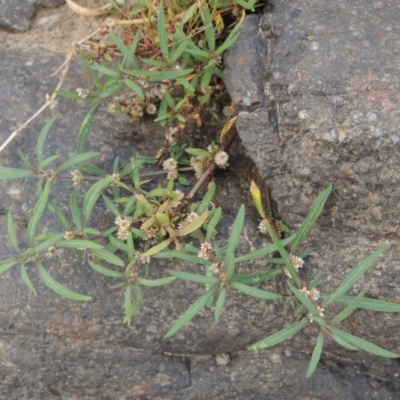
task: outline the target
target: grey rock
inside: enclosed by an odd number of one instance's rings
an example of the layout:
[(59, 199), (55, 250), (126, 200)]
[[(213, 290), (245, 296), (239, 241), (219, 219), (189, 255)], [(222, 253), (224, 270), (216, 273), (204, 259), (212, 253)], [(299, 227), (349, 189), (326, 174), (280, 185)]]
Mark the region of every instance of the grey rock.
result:
[(28, 30), (30, 26), (38, 6), (41, 5), (52, 7), (58, 6), (64, 3), (64, 0), (0, 0), (0, 29), (6, 30), (12, 32), (24, 32)]
[(268, 50), (268, 44), (260, 38), (259, 27), (260, 17), (257, 15), (250, 15), (244, 21), (240, 29), (240, 36), (233, 47), (229, 48), (225, 54), (224, 58), (225, 64), (224, 77), (227, 85), (230, 89), (231, 100), (234, 105), (249, 108), (257, 106), (265, 102), (264, 87), (266, 80), (265, 72), (267, 71), (265, 57)]

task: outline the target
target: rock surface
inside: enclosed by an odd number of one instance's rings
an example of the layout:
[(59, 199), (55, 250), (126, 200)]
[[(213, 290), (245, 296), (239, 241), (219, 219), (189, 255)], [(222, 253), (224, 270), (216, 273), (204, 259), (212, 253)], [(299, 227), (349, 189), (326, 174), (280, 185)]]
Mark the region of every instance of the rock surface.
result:
[(0, 0), (0, 29), (2, 29), (13, 32), (24, 32), (28, 30), (31, 24), (37, 8), (41, 5), (51, 7), (59, 6), (64, 3), (64, 0)]
[[(54, 277), (74, 290), (92, 295), (94, 301), (83, 304), (62, 299), (41, 284), (33, 267), (28, 270), (39, 296), (30, 295), (21, 280), (17, 267), (0, 276), (0, 398), (13, 399), (199, 399), (259, 398), (278, 399), (396, 399), (400, 390), (398, 379), (400, 368), (396, 361), (345, 352), (330, 343), (314, 376), (308, 380), (304, 376), (317, 332), (312, 325), (300, 335), (283, 345), (255, 354), (246, 351), (247, 345), (292, 322), (293, 310), (281, 303), (272, 304), (244, 296), (230, 295), (218, 326), (213, 323), (213, 309), (207, 309), (175, 336), (167, 340), (162, 337), (174, 321), (203, 291), (199, 285), (176, 282), (168, 287), (146, 291), (144, 306), (129, 328), (122, 323), (123, 292), (110, 290), (111, 279), (97, 275), (81, 260), (66, 257), (62, 268), (56, 263), (46, 264)], [(42, 104), (47, 93), (51, 93), (58, 80), (50, 76), (64, 60), (63, 56), (42, 48), (21, 51), (13, 41), (27, 43), (20, 34), (14, 39), (7, 35), (7, 48), (0, 49), (0, 62), (3, 75), (0, 94), (1, 116), (1, 142)], [(247, 112), (240, 115), (239, 126), (245, 146), (252, 140), (261, 149), (269, 149), (269, 164), (263, 169), (259, 163), (262, 153), (249, 153), (256, 161), (267, 182), (276, 174), (276, 159), (281, 156), (284, 133), (275, 132), (280, 122), (278, 111), (270, 107), (272, 89), (260, 87), (260, 82), (268, 77), (268, 60), (263, 59), (246, 75), (259, 74), (261, 81), (252, 82), (258, 93), (242, 104)], [(154, 154), (163, 137), (159, 127), (147, 124), (133, 126), (111, 116), (102, 108), (89, 135), (89, 149), (103, 152), (99, 162), (102, 167), (110, 169), (115, 156), (119, 155), (123, 163), (135, 152)], [(45, 147), (46, 155), (73, 156), (76, 143), (76, 134), (88, 109), (86, 103), (60, 99), (56, 112), (59, 116)], [(24, 226), (31, 215), (35, 200), (35, 183), (0, 182), (0, 242), (6, 244), (6, 214), (9, 208), (21, 227), (19, 233), (22, 242)], [(385, 347), (397, 349), (398, 320), (392, 315), (383, 317), (360, 311), (346, 328)], [(239, 153), (231, 158), (232, 169), (219, 177), (220, 192), (217, 202), (233, 209), (249, 194), (242, 189), (244, 157)], [(21, 166), (18, 155), (19, 149), (30, 159), (34, 158), (37, 134), (53, 112), (48, 111), (27, 128), (1, 155), (1, 165)], [(314, 184), (301, 204), (301, 213), (289, 207), (291, 198), (283, 198), (278, 204), (282, 215), (295, 227), (315, 196), (328, 181)], [(271, 25), (287, 24), (285, 9), (277, 6), (277, 12), (261, 19), (262, 32), (257, 46), (275, 39), (278, 29)], [(357, 253), (337, 252), (335, 261), (344, 269), (339, 273), (331, 269), (326, 289), (331, 291), (361, 256)], [(249, 215), (243, 235), (243, 250), (261, 245), (262, 241), (257, 234), (257, 220)], [(74, 61), (64, 88), (91, 87), (91, 80)], [(377, 274), (363, 281), (371, 293), (384, 297), (393, 293), (392, 300), (396, 300), (395, 286), (386, 285), (394, 291), (389, 293)], [(312, 277), (319, 264), (331, 268), (313, 235), (310, 242), (318, 250), (306, 272)], [(323, 240), (326, 236), (322, 229), (335, 230), (329, 208), (316, 229)], [(68, 204), (70, 192), (60, 185), (53, 193), (55, 201)], [(93, 223), (99, 225), (108, 223), (99, 205)], [(340, 235), (336, 233), (329, 248), (324, 244), (323, 250), (331, 254)], [(9, 245), (1, 247), (1, 260), (12, 255)], [(160, 269), (185, 267), (180, 264), (159, 263)], [(133, 131), (131, 142), (120, 140), (120, 134)], [(52, 219), (47, 218), (47, 229), (60, 229)], [(260, 51), (264, 57), (270, 57), (273, 44)], [(229, 218), (221, 229), (226, 238), (229, 234)], [(388, 273), (386, 265), (380, 263), (378, 273)], [(387, 336), (376, 336), (381, 326), (388, 332)], [(293, 16), (294, 3), (288, 3), (287, 12)], [(254, 271), (262, 265), (241, 266)], [(389, 276), (395, 284), (397, 278), (394, 272)], [(43, 26), (44, 37), (50, 32)], [(74, 17), (77, 27), (82, 23)], [(275, 198), (279, 190), (273, 187)], [(380, 216), (375, 209), (371, 214)]]

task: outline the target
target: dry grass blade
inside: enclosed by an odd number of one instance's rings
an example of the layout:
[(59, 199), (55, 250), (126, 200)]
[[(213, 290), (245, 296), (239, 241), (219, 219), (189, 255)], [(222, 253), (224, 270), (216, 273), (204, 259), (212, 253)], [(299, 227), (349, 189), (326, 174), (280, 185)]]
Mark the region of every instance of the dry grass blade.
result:
[(96, 10), (86, 8), (79, 5), (71, 0), (66, 0), (67, 5), (69, 6), (71, 10), (78, 14), (83, 15), (87, 17), (95, 17), (103, 15), (108, 12), (106, 9), (113, 7), (111, 3), (107, 4), (100, 9)]

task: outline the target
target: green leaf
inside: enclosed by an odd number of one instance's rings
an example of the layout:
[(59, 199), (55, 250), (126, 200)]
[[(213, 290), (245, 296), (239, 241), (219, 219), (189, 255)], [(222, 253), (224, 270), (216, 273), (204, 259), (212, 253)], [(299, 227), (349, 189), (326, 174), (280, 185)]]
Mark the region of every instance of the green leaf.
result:
[(43, 148), (46, 141), (47, 136), (50, 130), (56, 119), (56, 115), (55, 115), (48, 121), (47, 122), (41, 131), (38, 138), (36, 146), (36, 155), (39, 165), (42, 163), (43, 159)]
[(111, 32), (109, 35), (110, 37), (113, 41), (124, 56), (126, 56), (127, 55), (129, 51), (127, 47), (124, 43), (120, 37)]
[(138, 85), (131, 80), (129, 79), (125, 79), (124, 82), (126, 86), (135, 92), (138, 96), (140, 98), (145, 101), (145, 97), (142, 90), (139, 85)]
[(335, 317), (329, 322), (333, 325), (336, 325), (346, 318), (348, 317), (357, 309), (363, 298), (365, 293), (365, 289), (363, 289), (354, 299), (346, 308)]
[(206, 193), (196, 211), (198, 214), (202, 214), (205, 210), (206, 211), (212, 200), (214, 196), (216, 190), (216, 186), (215, 182), (211, 182), (208, 187), (208, 189)]
[(205, 35), (208, 47), (208, 49), (212, 52), (216, 51), (215, 50), (215, 32), (211, 17), (210, 12), (208, 8), (208, 4), (206, 3), (205, 2), (201, 10), (202, 20), (203, 18), (203, 23), (205, 31)]
[(64, 233), (60, 233), (55, 235), (49, 239), (43, 242), (31, 249), (23, 253), (23, 255), (33, 255), (38, 254), (57, 244), (64, 237)]
[(120, 214), (120, 213), (114, 202), (108, 197), (104, 195), (102, 195), (102, 198), (105, 204), (109, 211), (110, 210), (117, 218)]
[[(308, 286), (308, 289), (312, 289), (317, 287), (322, 277), (322, 271), (319, 271), (312, 281), (310, 283)], [(302, 258), (304, 257), (299, 257)]]
[(222, 210), (221, 207), (217, 207), (219, 208), (215, 209), (212, 217), (208, 223), (207, 227), (206, 240), (207, 241), (209, 242), (214, 234), (215, 232), (215, 228), (219, 222), (222, 214)]
[(206, 292), (194, 303), (188, 308), (186, 312), (184, 312), (170, 329), (163, 338), (171, 337), (173, 335), (179, 330), (204, 308), (210, 298), (213, 297), (217, 287), (217, 285)]
[(25, 166), (28, 170), (34, 171), (36, 170), (25, 156), (21, 151), (19, 151), (19, 155), (21, 159), (21, 160)]
[(106, 261), (111, 264), (113, 264), (119, 266), (124, 266), (124, 261), (120, 258), (112, 253), (106, 250), (102, 249), (96, 249), (91, 252), (96, 256), (96, 257)]
[(58, 155), (54, 155), (49, 157), (45, 159), (39, 163), (38, 167), (41, 171), (43, 169), (56, 160), (61, 156), (59, 153)]
[(274, 293), (266, 291), (250, 286), (237, 282), (231, 282), (230, 285), (231, 287), (236, 289), (243, 293), (253, 297), (255, 297), (267, 300), (273, 300), (281, 298), (281, 295)]
[(184, 236), (189, 234), (200, 228), (205, 223), (209, 216), (209, 212), (205, 211), (204, 213), (197, 218), (192, 222), (184, 227), (177, 232), (177, 236)]
[(164, 277), (166, 278), (154, 279), (151, 280), (142, 278), (137, 278), (137, 281), (140, 285), (148, 287), (155, 287), (159, 286), (166, 285), (176, 280), (176, 277)]
[(103, 246), (97, 243), (88, 240), (80, 239), (73, 239), (69, 240), (63, 240), (58, 243), (58, 247), (76, 249), (90, 249), (99, 250), (103, 248)]
[(338, 344), (347, 349), (352, 351), (356, 351), (359, 350), (358, 348), (350, 344), (339, 336), (333, 331), (330, 331), (329, 333), (333, 340), (337, 342)]
[(101, 153), (97, 152), (87, 152), (89, 153), (84, 153), (78, 154), (69, 159), (60, 165), (55, 171), (60, 172), (64, 170), (75, 166), (78, 164), (82, 163), (91, 159), (95, 157), (97, 157), (101, 155)]
[(333, 186), (331, 183), (324, 191), (320, 193), (316, 200), (313, 203), (310, 209), (308, 214), (304, 220), (295, 239), (292, 244), (291, 251), (293, 254), (299, 247), (304, 240), (309, 231), (321, 213), (326, 202), (332, 190)]
[(290, 281), (288, 281), (288, 285), (291, 290), (297, 298), (308, 310), (312, 315), (313, 316), (317, 316), (320, 314), (319, 313), (316, 306), (310, 298), (309, 298), (299, 290), (295, 287), (292, 285)]
[(141, 31), (140, 29), (137, 29), (134, 38), (130, 47), (127, 54), (124, 57), (121, 63), (120, 69), (123, 68), (133, 68), (131, 67), (138, 69), (139, 67), (134, 57), (139, 40), (140, 39)]
[(78, 231), (78, 232), (82, 232), (83, 229), (81, 212), (79, 206), (79, 188), (75, 187), (71, 195), (71, 197), (70, 204), (72, 217), (75, 225)]
[(51, 182), (52, 181), (48, 180), (45, 185), (44, 189), (39, 199), (34, 208), (32, 216), (28, 223), (27, 230), (28, 241), (31, 247), (33, 246), (34, 238), (39, 221), (41, 218), (46, 207), (49, 195), (50, 194)]
[(312, 354), (308, 369), (306, 375), (307, 378), (311, 376), (314, 372), (319, 362), (322, 352), (323, 345), (324, 339), (325, 336), (323, 331), (322, 330), (319, 334), (316, 345)]
[[(129, 285), (126, 287), (125, 294), (125, 300), (124, 304), (125, 312), (124, 323), (131, 324), (131, 320), (133, 316), (141, 306), (143, 298), (141, 289), (139, 285)], [(132, 289), (134, 290), (135, 294), (135, 300), (132, 304), (131, 299), (131, 293)]]
[(105, 67), (101, 65), (93, 64), (92, 66), (91, 64), (91, 69), (94, 70), (98, 71), (102, 73), (107, 76), (109, 76), (113, 78), (119, 78), (120, 76), (120, 75), (119, 71), (116, 71), (109, 68)]
[(238, 282), (247, 285), (252, 285), (262, 283), (282, 273), (281, 269), (273, 269), (263, 273), (253, 274), (233, 274), (231, 280), (231, 282)]
[(114, 179), (110, 177), (105, 178), (100, 180), (90, 187), (84, 200), (83, 209), (83, 225), (86, 226), (92, 212), (94, 206), (102, 192), (105, 188), (111, 185), (114, 181)]
[(10, 210), (9, 209), (7, 216), (7, 231), (10, 242), (15, 252), (18, 253), (20, 252), (16, 233), (15, 226), (12, 214)]
[(227, 292), (226, 288), (222, 287), (220, 290), (220, 292), (216, 303), (215, 310), (215, 322), (219, 324), (219, 320), (223, 307), (226, 297)]
[(178, 271), (174, 271), (170, 270), (169, 273), (174, 276), (180, 279), (203, 284), (217, 284), (220, 280), (216, 277), (207, 276), (190, 273)]
[(83, 153), (86, 145), (88, 134), (96, 113), (101, 103), (101, 100), (96, 100), (93, 104), (93, 105), (91, 109), (85, 117), (82, 123), (78, 136), (78, 143), (77, 150), (78, 154), (79, 154)]
[(296, 270), (293, 266), (290, 256), (274, 233), (270, 226), (266, 225), (266, 228), (272, 240), (276, 246), (281, 256), (284, 261), (286, 267), (287, 267), (292, 278), (298, 287), (302, 286), (301, 285), (301, 281)]
[(231, 32), (229, 34), (224, 43), (216, 50), (215, 54), (218, 56), (222, 56), (223, 52), (228, 48), (232, 46), (234, 42), (238, 39), (239, 35), (237, 33), (244, 20), (246, 14), (243, 12), (241, 17), (239, 21), (235, 23), (235, 25)]
[(129, 70), (121, 69), (124, 73), (135, 76), (144, 77), (148, 77), (151, 82), (158, 81), (174, 79), (190, 74), (194, 70), (192, 69), (171, 70), (163, 71), (155, 71), (133, 70)]
[(124, 276), (125, 275), (121, 272), (115, 271), (111, 269), (107, 268), (96, 263), (91, 260), (88, 260), (89, 265), (97, 272), (104, 275), (114, 278), (123, 278)]
[(4, 180), (8, 180), (22, 178), (28, 177), (33, 175), (32, 171), (20, 169), (4, 167), (0, 166), (0, 181)]
[(23, 281), (31, 292), (33, 292), (36, 296), (37, 294), (37, 293), (27, 273), (24, 263), (21, 263), (21, 270), (20, 268), (21, 277)]
[[(400, 304), (392, 302), (389, 302), (382, 300), (367, 298), (362, 298), (357, 308), (361, 308), (379, 312), (400, 312)], [(354, 296), (341, 296), (333, 301), (334, 303), (348, 305), (354, 300)], [(332, 295), (328, 294), (321, 293), (320, 296), (323, 299), (327, 299)]]
[(159, 5), (158, 19), (157, 24), (157, 30), (160, 48), (161, 51), (164, 59), (169, 65), (170, 63), (170, 59), (168, 47), (168, 36), (165, 25), (165, 21), (164, 8), (163, 1), (161, 1)]
[(99, 98), (106, 98), (120, 91), (125, 85), (124, 83), (120, 82), (113, 82), (115, 83), (111, 83), (104, 88), (98, 95)]
[[(270, 254), (276, 251), (277, 251), (277, 247), (275, 244), (271, 244), (262, 248), (249, 253), (242, 256), (236, 257), (235, 260), (236, 263), (248, 261), (256, 259), (263, 257), (268, 254)], [(280, 241), (281, 246), (285, 246), (288, 244), (292, 241), (293, 241), (296, 235), (293, 235), (288, 238), (286, 238)]]
[(154, 246), (142, 254), (143, 257), (146, 257), (153, 256), (163, 250), (167, 247), (168, 247), (172, 240), (171, 239), (167, 239), (162, 242)]
[[(18, 263), (19, 263), (18, 259), (17, 261), (4, 262), (4, 261), (0, 262), (0, 275)], [(4, 260), (6, 261), (8, 260)]]
[(224, 270), (226, 273), (226, 280), (229, 282), (234, 272), (235, 262), (235, 250), (239, 243), (239, 239), (240, 235), (244, 222), (245, 212), (245, 208), (242, 204), (237, 215), (234, 223), (232, 227), (226, 251), (226, 256), (224, 262)]
[(300, 321), (293, 324), (271, 335), (260, 341), (255, 343), (248, 347), (249, 350), (260, 350), (266, 348), (271, 347), (284, 341), (285, 340), (290, 338), (301, 330), (306, 326), (307, 326), (309, 322), (308, 318), (305, 318)]
[(58, 96), (71, 99), (82, 100), (82, 98), (77, 92), (67, 91), (60, 90), (56, 92)]
[(111, 244), (113, 245), (120, 250), (127, 252), (128, 251), (128, 247), (126, 243), (122, 241), (121, 241), (113, 236), (114, 235), (109, 235), (108, 238)]
[(38, 270), (39, 276), (45, 284), (47, 286), (51, 289), (56, 293), (63, 297), (76, 301), (88, 301), (92, 299), (91, 297), (74, 292), (53, 279), (49, 273), (41, 263), (37, 261), (36, 265)]
[(359, 348), (368, 352), (382, 357), (395, 358), (400, 357), (400, 355), (397, 354), (384, 349), (368, 341), (341, 330), (335, 327), (331, 327), (332, 332), (336, 333), (340, 337), (347, 342)]
[(212, 264), (210, 261), (204, 259), (191, 254), (185, 253), (184, 251), (170, 250), (165, 250), (163, 251), (158, 253), (152, 256), (155, 258), (166, 258), (171, 259), (176, 258), (195, 264), (207, 265), (208, 266)]
[(186, 148), (185, 151), (186, 152), (189, 154), (202, 157), (203, 156), (209, 157), (208, 156), (211, 154), (207, 151), (202, 149), (196, 148)]
[(325, 308), (334, 302), (341, 296), (351, 288), (357, 281), (367, 270), (379, 257), (386, 249), (388, 245), (384, 244), (385, 245), (380, 246), (377, 250), (368, 256), (354, 269), (334, 292), (324, 302), (322, 306)]
[(67, 219), (64, 214), (61, 210), (56, 204), (52, 203), (49, 202), (47, 206), (50, 212), (54, 213), (61, 223), (63, 227), (66, 231), (70, 231), (72, 229), (71, 228)]

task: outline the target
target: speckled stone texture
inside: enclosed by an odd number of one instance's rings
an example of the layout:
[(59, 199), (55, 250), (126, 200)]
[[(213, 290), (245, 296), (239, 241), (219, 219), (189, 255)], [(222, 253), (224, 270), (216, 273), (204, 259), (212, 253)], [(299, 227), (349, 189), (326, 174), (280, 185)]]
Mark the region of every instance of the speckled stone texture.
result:
[(64, 3), (64, 0), (0, 0), (0, 29), (2, 29), (13, 32), (24, 32), (28, 30), (30, 26), (36, 10), (40, 5), (52, 7), (58, 6)]
[[(322, 215), (313, 229), (306, 244), (314, 249), (313, 255), (307, 265), (306, 274), (310, 279), (319, 271), (323, 272), (322, 288), (326, 291), (333, 291), (360, 260), (384, 243), (389, 243), (389, 249), (356, 284), (350, 293), (355, 294), (365, 287), (368, 296), (400, 302), (399, 228), (400, 172), (400, 116), (399, 112), (400, 94), (399, 66), (400, 62), (400, 4), (396, 2), (349, 0), (337, 2), (321, 0), (277, 0), (274, 7), (261, 17), (252, 17), (239, 40), (226, 56), (228, 89), (240, 113), (236, 124), (247, 153), (255, 162), (262, 176), (271, 189), (281, 216), (292, 231), (299, 227), (312, 202), (329, 183), (334, 183), (334, 190)], [(353, 332), (396, 352), (400, 352), (400, 319), (398, 314), (357, 313), (351, 319)], [(264, 43), (264, 50), (255, 55), (249, 43), (259, 43)], [(253, 69), (257, 71), (257, 78), (245, 73)], [(264, 76), (263, 85), (254, 86)], [(266, 99), (260, 104), (258, 100), (263, 94)], [(254, 91), (244, 95), (246, 89)]]

